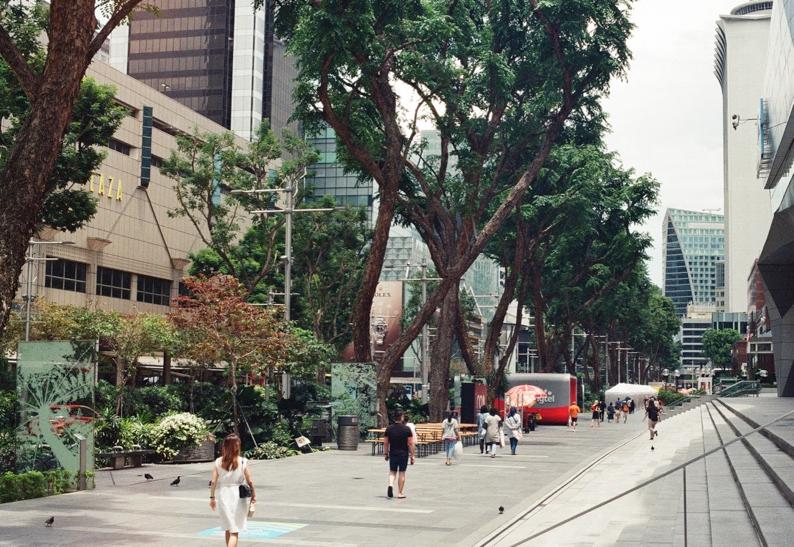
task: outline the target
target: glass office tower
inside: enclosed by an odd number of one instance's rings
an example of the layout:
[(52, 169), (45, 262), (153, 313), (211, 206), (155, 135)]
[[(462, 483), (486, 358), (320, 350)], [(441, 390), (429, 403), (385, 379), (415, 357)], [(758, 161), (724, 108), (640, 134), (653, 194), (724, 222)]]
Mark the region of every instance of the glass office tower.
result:
[(725, 244), (724, 239), (724, 219), (723, 215), (706, 212), (689, 211), (677, 209), (668, 209), (664, 217), (663, 252), (665, 262), (663, 271), (664, 277), (664, 294), (672, 299), (678, 315), (684, 316), (690, 303), (698, 305), (716, 305), (718, 282), (717, 276), (718, 264), (724, 261)]

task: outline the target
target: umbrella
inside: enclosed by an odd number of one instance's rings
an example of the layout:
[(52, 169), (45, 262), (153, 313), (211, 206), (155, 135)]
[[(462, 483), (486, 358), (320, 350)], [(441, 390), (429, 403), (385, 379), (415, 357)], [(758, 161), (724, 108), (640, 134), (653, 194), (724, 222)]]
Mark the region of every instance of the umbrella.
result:
[(507, 391), (505, 395), (506, 402), (511, 406), (524, 407), (533, 407), (539, 399), (545, 399), (547, 396), (547, 392), (541, 388), (533, 385), (524, 384), (516, 386)]

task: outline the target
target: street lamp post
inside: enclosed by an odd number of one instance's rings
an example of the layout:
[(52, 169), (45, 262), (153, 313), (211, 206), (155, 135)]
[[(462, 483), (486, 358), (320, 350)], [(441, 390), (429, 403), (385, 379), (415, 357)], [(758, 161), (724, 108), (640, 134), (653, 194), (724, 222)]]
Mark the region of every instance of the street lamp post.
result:
[(678, 391), (679, 387), (679, 379), (681, 375), (681, 373), (679, 369), (674, 370), (675, 384), (676, 391)]

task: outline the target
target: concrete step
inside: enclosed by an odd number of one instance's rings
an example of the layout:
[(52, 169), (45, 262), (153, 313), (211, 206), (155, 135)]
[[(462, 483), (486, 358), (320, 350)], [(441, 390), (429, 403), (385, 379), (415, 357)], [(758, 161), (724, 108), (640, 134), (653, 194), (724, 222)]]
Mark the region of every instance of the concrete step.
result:
[[(741, 504), (741, 508), (750, 520), (755, 522), (758, 529), (768, 545), (787, 545), (794, 535), (794, 512), (791, 505), (754, 454), (741, 441), (726, 448), (732, 469), (727, 464), (725, 471), (713, 470), (709, 467), (708, 471), (710, 484), (720, 484), (711, 478), (724, 477), (724, 483), (739, 482), (733, 486), (746, 501)], [(735, 438), (736, 434), (727, 420), (731, 419), (719, 413), (714, 402), (708, 407), (711, 412), (711, 417), (723, 442), (727, 442)], [(717, 531), (721, 526), (719, 521), (712, 517), (712, 528), (715, 546), (721, 544), (717, 539)], [(715, 503), (719, 503), (719, 496), (710, 496), (710, 503), (713, 511)], [(726, 523), (728, 531), (738, 528), (732, 523)], [(732, 533), (733, 542), (728, 544), (753, 544), (751, 543), (736, 543), (735, 537)]]
[[(778, 445), (758, 432), (749, 436), (742, 442), (759, 463), (765, 474), (760, 480), (771, 480), (777, 487), (781, 494), (788, 502), (794, 508), (794, 458), (788, 453), (782, 450)], [(716, 407), (733, 431), (736, 436), (746, 434), (755, 428), (747, 422), (729, 406), (718, 400)]]

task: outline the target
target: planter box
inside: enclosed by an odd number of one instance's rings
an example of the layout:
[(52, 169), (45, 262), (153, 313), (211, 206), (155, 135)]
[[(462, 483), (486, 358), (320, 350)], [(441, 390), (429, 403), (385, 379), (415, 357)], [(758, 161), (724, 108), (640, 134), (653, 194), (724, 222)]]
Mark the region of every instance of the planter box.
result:
[(215, 438), (208, 438), (199, 445), (188, 449), (184, 449), (177, 454), (170, 462), (171, 463), (202, 462), (209, 462), (215, 459)]

